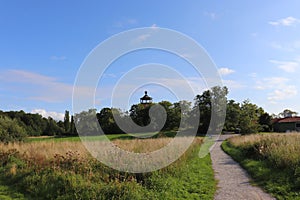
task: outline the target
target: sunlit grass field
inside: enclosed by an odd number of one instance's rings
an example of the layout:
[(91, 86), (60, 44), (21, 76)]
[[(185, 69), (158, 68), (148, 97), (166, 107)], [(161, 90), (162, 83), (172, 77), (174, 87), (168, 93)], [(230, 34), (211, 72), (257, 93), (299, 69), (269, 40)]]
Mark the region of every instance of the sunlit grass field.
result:
[(300, 199), (300, 133), (273, 133), (271, 134), (257, 134), (235, 137), (228, 139), (228, 141), (224, 142), (222, 146), (224, 150), (242, 165), (251, 175), (254, 179), (256, 184), (261, 185), (265, 190), (273, 195), (278, 199)]
[[(213, 199), (214, 194), (216, 189), (216, 185), (209, 155), (202, 159), (198, 157), (199, 150), (202, 143), (202, 138), (196, 138), (190, 148), (175, 162), (169, 166), (154, 172), (135, 174), (117, 171), (108, 167), (101, 163), (91, 156), (78, 137), (69, 137), (65, 138), (31, 138), (23, 143), (0, 144), (0, 198), (1, 196), (1, 187), (3, 190), (3, 197), (10, 199), (10, 194), (17, 195), (19, 199)], [(172, 138), (164, 137), (160, 138), (138, 139), (118, 138), (118, 135), (110, 135), (109, 137), (115, 145), (125, 150), (139, 153), (155, 151), (161, 148), (170, 142)], [(101, 137), (97, 136), (89, 139), (104, 142)]]

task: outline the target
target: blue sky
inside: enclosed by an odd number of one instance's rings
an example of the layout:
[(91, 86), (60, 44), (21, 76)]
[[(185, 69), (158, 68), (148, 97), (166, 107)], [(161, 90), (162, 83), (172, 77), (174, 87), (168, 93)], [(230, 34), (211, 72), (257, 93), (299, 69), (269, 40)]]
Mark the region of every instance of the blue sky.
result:
[[(224, 83), (230, 89), (229, 98), (240, 102), (246, 99), (262, 107), (268, 112), (276, 114), (287, 108), (295, 111), (300, 112), (299, 95), (300, 78), (300, 26), (299, 1), (227, 1), (223, 3), (216, 1), (69, 1), (20, 1), (13, 0), (9, 1), (0, 1), (0, 110), (23, 110), (27, 112), (37, 112), (60, 119), (64, 110), (72, 110), (72, 95), (73, 85), (79, 68), (89, 52), (101, 42), (113, 35), (130, 29), (144, 27), (159, 27), (173, 29), (189, 36), (205, 48), (219, 69)], [(96, 94), (96, 105), (97, 109), (110, 105), (110, 93), (120, 77), (133, 67), (144, 63), (155, 62), (171, 65), (191, 81), (196, 91), (200, 93), (203, 85), (195, 76), (194, 71), (184, 61), (164, 52), (154, 51), (146, 51), (118, 59), (106, 72)], [(149, 92), (155, 101), (165, 100), (176, 101), (175, 97), (171, 93), (154, 85)], [(144, 87), (134, 92), (129, 103), (139, 102), (138, 97), (143, 95)]]

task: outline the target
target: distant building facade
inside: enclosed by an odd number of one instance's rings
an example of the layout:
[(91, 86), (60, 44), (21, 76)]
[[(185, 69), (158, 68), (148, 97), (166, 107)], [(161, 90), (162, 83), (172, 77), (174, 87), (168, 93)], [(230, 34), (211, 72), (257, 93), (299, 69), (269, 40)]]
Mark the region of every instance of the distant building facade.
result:
[(286, 117), (284, 118), (279, 118), (273, 119), (272, 123), (273, 125), (273, 131), (276, 132), (286, 132), (295, 131), (300, 132), (300, 117)]

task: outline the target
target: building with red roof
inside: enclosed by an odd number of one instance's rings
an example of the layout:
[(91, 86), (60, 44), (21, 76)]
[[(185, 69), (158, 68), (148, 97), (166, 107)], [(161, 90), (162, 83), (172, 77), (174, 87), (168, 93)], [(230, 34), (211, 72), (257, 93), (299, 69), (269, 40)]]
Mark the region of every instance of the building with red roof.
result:
[(272, 120), (273, 128), (274, 132), (285, 132), (296, 131), (300, 131), (300, 117), (286, 117), (284, 118), (277, 118)]

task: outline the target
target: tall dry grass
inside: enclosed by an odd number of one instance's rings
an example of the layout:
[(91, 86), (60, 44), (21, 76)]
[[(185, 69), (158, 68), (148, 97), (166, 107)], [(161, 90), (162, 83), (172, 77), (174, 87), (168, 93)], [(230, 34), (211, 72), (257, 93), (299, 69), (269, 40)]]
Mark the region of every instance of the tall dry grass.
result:
[(300, 166), (300, 133), (277, 133), (279, 134), (273, 133), (275, 134), (256, 134), (230, 138), (229, 141), (232, 145), (243, 149), (248, 152), (253, 153), (253, 156), (257, 156), (263, 159), (269, 160), (275, 167), (282, 168), (291, 168), (295, 169), (296, 167)]
[[(18, 143), (0, 144), (0, 151), (5, 152), (13, 149), (19, 152), (20, 154), (32, 159), (43, 160), (47, 160), (53, 158), (58, 155), (65, 155), (71, 152), (75, 153), (81, 157), (89, 157), (91, 156), (89, 152), (85, 147), (80, 141), (66, 141), (60, 142), (50, 141), (52, 142), (46, 141), (38, 141), (40, 142)], [(121, 140), (114, 140), (113, 143), (117, 146), (122, 149), (130, 152), (141, 153), (150, 152), (158, 150), (167, 145), (173, 138), (158, 138), (156, 139), (143, 139)], [(197, 138), (197, 143), (201, 144), (202, 140), (201, 138)], [(182, 137), (182, 142), (186, 141)], [(100, 142), (105, 142), (103, 141), (97, 141)]]

